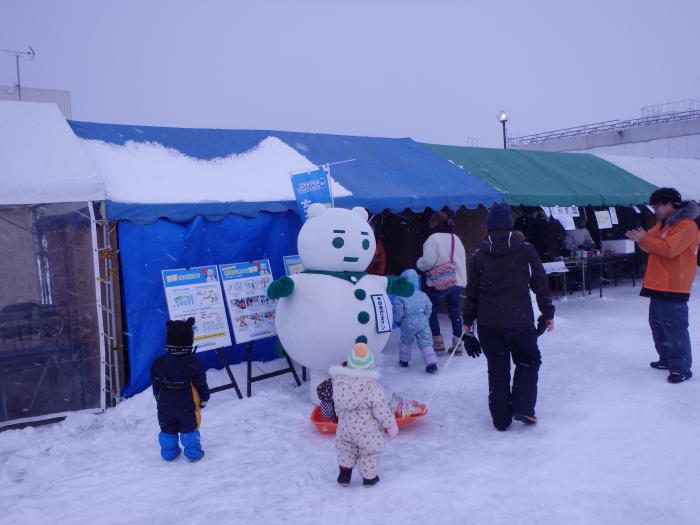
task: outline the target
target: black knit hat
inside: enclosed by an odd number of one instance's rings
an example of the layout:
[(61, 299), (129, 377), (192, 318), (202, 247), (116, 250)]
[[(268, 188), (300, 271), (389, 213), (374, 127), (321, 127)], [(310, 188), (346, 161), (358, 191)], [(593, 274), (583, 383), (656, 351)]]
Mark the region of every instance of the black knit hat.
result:
[(181, 348), (190, 348), (193, 346), (194, 338), (194, 332), (193, 327), (195, 323), (195, 317), (191, 317), (186, 320), (169, 320), (166, 324), (167, 329), (166, 342), (166, 347)]
[(504, 203), (500, 203), (493, 206), (488, 214), (486, 223), (487, 231), (502, 230), (512, 230), (513, 226), (512, 214), (511, 211), (510, 206)]
[(651, 205), (666, 204), (670, 203), (674, 205), (674, 207), (678, 208), (682, 206), (682, 200), (681, 195), (676, 189), (672, 188), (668, 188), (664, 187), (657, 190), (652, 193), (650, 197), (649, 202)]

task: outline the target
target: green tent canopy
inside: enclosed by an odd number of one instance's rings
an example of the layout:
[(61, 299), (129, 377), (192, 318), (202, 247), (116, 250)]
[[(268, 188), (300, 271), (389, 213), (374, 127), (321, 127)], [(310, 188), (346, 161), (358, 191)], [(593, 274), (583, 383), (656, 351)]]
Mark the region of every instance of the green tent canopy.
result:
[(657, 187), (605, 160), (590, 154), (541, 152), (520, 150), (465, 147), (423, 144), (427, 148), (487, 182), (502, 193), (504, 201), (510, 205), (543, 206), (591, 205), (596, 206), (633, 205), (647, 202), (650, 195)]

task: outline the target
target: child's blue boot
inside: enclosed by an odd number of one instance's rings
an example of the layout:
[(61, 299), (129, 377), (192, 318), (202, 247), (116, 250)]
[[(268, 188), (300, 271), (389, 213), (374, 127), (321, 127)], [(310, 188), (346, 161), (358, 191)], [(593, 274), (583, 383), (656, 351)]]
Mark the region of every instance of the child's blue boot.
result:
[(180, 440), (184, 448), (184, 454), (190, 462), (195, 462), (200, 460), (204, 456), (204, 452), (201, 447), (200, 434), (198, 430), (193, 432), (185, 433), (180, 434)]
[(178, 434), (171, 434), (160, 432), (159, 435), (159, 442), (161, 449), (161, 455), (164, 460), (168, 461), (172, 461), (180, 455), (181, 450), (178, 443)]

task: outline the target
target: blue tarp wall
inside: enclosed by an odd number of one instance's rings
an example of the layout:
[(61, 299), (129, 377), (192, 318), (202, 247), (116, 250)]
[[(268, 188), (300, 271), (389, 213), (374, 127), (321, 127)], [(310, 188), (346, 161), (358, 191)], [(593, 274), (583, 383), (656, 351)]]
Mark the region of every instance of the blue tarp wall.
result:
[[(165, 325), (168, 315), (161, 274), (162, 269), (190, 267), (269, 258), (275, 278), (284, 275), (282, 256), (296, 253), (296, 239), (300, 226), (299, 217), (292, 212), (276, 213), (262, 212), (254, 218), (230, 215), (219, 221), (209, 221), (200, 216), (186, 223), (175, 223), (164, 218), (145, 226), (122, 220), (119, 225), (119, 242), (122, 273), (122, 288), (126, 319), (126, 341), (129, 352), (130, 378), (122, 393), (128, 398), (150, 386), (149, 370), (153, 359), (164, 351)], [(274, 340), (267, 339), (255, 342), (254, 353), (256, 359), (267, 360), (275, 358)], [(207, 368), (221, 368), (222, 364), (216, 352), (208, 351), (197, 355)], [(224, 349), (228, 359), (234, 363), (245, 360), (245, 345)]]
[[(119, 221), (119, 237), (126, 338), (129, 355), (130, 379), (122, 392), (127, 398), (150, 386), (149, 368), (154, 358), (164, 351), (165, 325), (168, 315), (160, 270), (263, 259), (270, 259), (274, 278), (284, 275), (282, 256), (297, 253), (296, 240), (300, 225), (295, 201), (134, 204), (107, 201), (108, 219)], [(354, 159), (331, 167), (331, 176), (354, 195), (336, 199), (335, 204), (340, 207), (362, 206), (376, 212), (386, 209), (398, 212), (408, 209), (421, 212), (427, 207), (435, 209), (486, 206), (503, 201), (500, 192), (408, 138), (395, 139), (271, 131), (193, 129), (104, 124), (68, 121), (78, 137), (121, 145), (129, 141), (157, 143), (195, 158), (209, 160), (250, 151), (268, 136), (277, 137), (316, 165)], [(273, 339), (255, 342), (254, 357), (264, 361), (276, 357)], [(245, 356), (245, 345), (238, 345), (224, 350), (231, 362), (241, 362)], [(207, 367), (221, 368), (220, 360), (213, 351), (198, 355)]]

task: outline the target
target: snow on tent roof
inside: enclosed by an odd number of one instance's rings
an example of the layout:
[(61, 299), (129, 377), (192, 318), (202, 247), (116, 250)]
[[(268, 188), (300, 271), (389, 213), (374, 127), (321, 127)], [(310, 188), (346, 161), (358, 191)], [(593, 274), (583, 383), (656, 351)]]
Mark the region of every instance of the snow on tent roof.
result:
[(104, 185), (76, 137), (55, 104), (0, 101), (0, 184), (3, 189), (0, 193), (0, 205), (95, 201), (104, 200)]
[[(408, 208), (418, 211), (430, 208), (488, 205), (502, 200), (500, 193), (479, 179), (459, 169), (407, 138), (396, 139), (253, 130), (192, 129), (72, 122), (68, 122), (78, 137), (136, 149), (136, 144), (151, 143), (149, 150), (151, 166), (154, 158), (164, 159), (163, 153), (176, 151), (184, 156), (216, 163), (226, 163), (226, 158), (253, 150), (266, 138), (274, 137), (294, 150), (300, 157), (284, 157), (292, 160), (287, 172), (298, 169), (297, 162), (302, 158), (312, 166), (355, 159), (331, 167), (331, 177), (348, 192), (336, 195), (336, 205), (346, 207), (363, 206), (375, 212), (387, 208), (397, 212)], [(198, 203), (184, 201), (183, 197), (172, 203), (136, 203), (110, 198), (107, 210), (110, 219), (124, 219), (136, 222), (152, 222), (163, 216), (182, 223), (197, 215), (203, 215), (210, 219), (220, 218), (230, 213), (253, 216), (260, 211), (296, 210), (294, 200), (278, 200), (286, 195), (281, 187), (288, 184), (280, 178), (268, 179), (259, 189), (249, 188), (259, 184), (265, 173), (251, 172), (243, 182), (245, 189), (238, 199), (235, 187), (225, 191), (220, 186), (212, 185), (209, 193), (200, 194)], [(199, 176), (211, 168), (204, 168), (188, 177), (189, 185), (197, 185)], [(160, 167), (161, 183), (166, 184), (167, 174)], [(187, 195), (187, 191), (178, 192), (175, 188), (170, 195)], [(113, 172), (109, 176), (111, 183), (120, 174)], [(281, 154), (279, 144), (274, 148)]]
[[(82, 140), (83, 146), (98, 167), (105, 181), (106, 193), (108, 201), (133, 205), (129, 209), (138, 211), (143, 209), (142, 205), (152, 205), (149, 210), (160, 210), (165, 215), (175, 213), (178, 219), (181, 212), (189, 213), (190, 208), (179, 209), (177, 204), (202, 204), (206, 206), (236, 202), (243, 206), (247, 203), (265, 203), (266, 209), (283, 210), (295, 205), (293, 189), (289, 175), (290, 171), (312, 170), (315, 166), (307, 159), (275, 137), (268, 137), (248, 152), (210, 160), (197, 159), (156, 143), (130, 141), (121, 146), (94, 140)], [(349, 191), (332, 180), (333, 193), (337, 196), (349, 196)]]
[(544, 206), (564, 205), (627, 205), (644, 203), (655, 187), (621, 168), (593, 155), (578, 153), (560, 153), (449, 146), (425, 144), (427, 148), (460, 166), (502, 191), (505, 202), (514, 205)]
[(700, 200), (700, 159), (672, 158), (658, 158), (606, 155), (596, 155), (626, 170), (644, 180), (659, 187), (674, 187), (679, 191), (684, 199)]

